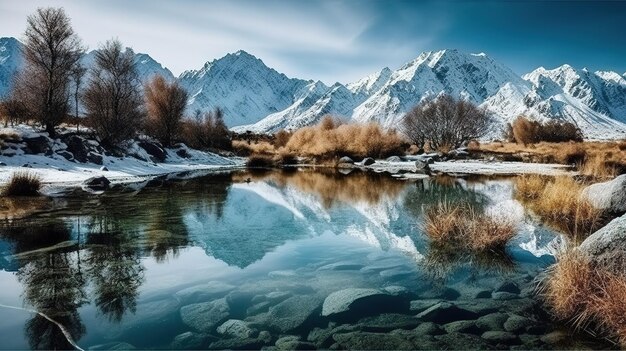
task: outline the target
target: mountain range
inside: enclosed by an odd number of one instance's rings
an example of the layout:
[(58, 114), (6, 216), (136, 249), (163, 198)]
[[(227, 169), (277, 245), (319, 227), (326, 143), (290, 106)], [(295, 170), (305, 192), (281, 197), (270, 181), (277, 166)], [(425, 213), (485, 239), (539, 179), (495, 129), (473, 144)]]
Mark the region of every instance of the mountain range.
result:
[[(626, 75), (608, 71), (591, 72), (585, 68), (577, 69), (566, 64), (553, 69), (540, 68), (521, 76), (483, 53), (471, 54), (452, 49), (422, 53), (415, 59), (395, 70), (386, 67), (358, 81), (346, 84), (338, 83), (328, 86), (320, 81), (291, 78), (265, 65), (262, 60), (242, 50), (205, 63), (200, 69), (185, 71), (178, 78), (147, 54), (136, 53), (136, 60), (141, 79), (145, 81), (156, 74), (161, 74), (169, 80), (177, 80), (189, 92), (188, 113), (198, 110), (205, 111), (218, 107), (223, 108), (226, 124), (235, 131), (274, 132), (280, 129), (294, 129), (313, 124), (329, 114), (348, 120), (363, 122), (376, 121), (387, 127), (397, 127), (403, 115), (426, 97), (445, 93), (466, 99), (490, 111), (498, 122), (491, 135), (497, 137), (506, 124), (522, 113), (542, 120), (555, 119), (569, 121), (579, 126), (587, 138), (598, 139), (626, 138)], [(0, 98), (9, 92), (11, 78), (21, 65), (20, 42), (14, 38), (0, 38)], [(92, 61), (93, 51), (83, 57), (83, 62), (88, 68)]]

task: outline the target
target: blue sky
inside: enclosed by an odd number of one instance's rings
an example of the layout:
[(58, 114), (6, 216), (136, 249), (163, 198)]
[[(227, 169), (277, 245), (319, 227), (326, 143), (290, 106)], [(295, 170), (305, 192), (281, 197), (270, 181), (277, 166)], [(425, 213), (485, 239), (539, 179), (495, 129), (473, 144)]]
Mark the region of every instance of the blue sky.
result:
[(63, 6), (69, 14), (76, 31), (91, 50), (113, 36), (140, 52), (146, 52), (177, 74), (186, 69), (198, 69), (207, 61), (243, 49), (262, 59), (267, 65), (293, 77), (321, 80), (328, 84), (353, 81), (387, 66), (394, 69), (425, 51), (454, 48), (473, 53), (483, 52), (522, 75), (539, 66), (551, 68), (567, 63), (578, 68), (587, 67), (592, 70), (614, 70), (622, 74), (626, 72), (626, 1), (428, 1), (376, 0), (315, 1), (239, 0), (221, 1), (109, 0), (74, 1), (64, 0), (0, 0), (0, 36), (14, 36), (20, 38), (25, 28), (27, 15), (42, 6)]

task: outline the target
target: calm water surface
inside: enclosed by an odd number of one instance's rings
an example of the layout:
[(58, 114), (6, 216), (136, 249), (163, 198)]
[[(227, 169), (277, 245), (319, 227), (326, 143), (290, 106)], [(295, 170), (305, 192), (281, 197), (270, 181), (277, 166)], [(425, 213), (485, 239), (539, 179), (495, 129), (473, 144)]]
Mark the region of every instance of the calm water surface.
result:
[[(262, 347), (311, 348), (516, 348), (607, 347), (581, 337), (567, 338), (567, 344), (549, 342), (561, 327), (548, 322), (548, 316), (533, 294), (534, 280), (553, 259), (550, 253), (559, 236), (534, 222), (512, 195), (512, 179), (459, 179), (441, 177), (409, 182), (374, 173), (340, 174), (303, 170), (257, 174), (239, 173), (222, 174), (156, 186), (145, 184), (122, 187), (98, 196), (74, 191), (52, 199), (4, 201), (0, 231), (0, 349), (47, 349), (72, 348), (72, 342), (83, 349), (146, 348), (174, 349), (217, 348), (257, 349)], [(504, 252), (471, 256), (431, 249), (421, 229), (422, 213), (426, 207), (443, 200), (469, 202), (482, 211), (504, 214), (520, 221), (519, 233)], [(342, 302), (360, 293), (367, 295), (344, 310), (322, 305), (328, 296), (340, 290)]]

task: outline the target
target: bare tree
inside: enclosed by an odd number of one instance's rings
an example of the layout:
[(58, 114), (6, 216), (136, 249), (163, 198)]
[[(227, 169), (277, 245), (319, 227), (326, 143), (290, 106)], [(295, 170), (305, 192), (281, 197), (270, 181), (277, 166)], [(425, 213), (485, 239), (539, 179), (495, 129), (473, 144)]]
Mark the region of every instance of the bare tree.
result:
[(19, 122), (26, 121), (29, 117), (29, 112), (25, 105), (24, 105), (22, 101), (12, 96), (11, 96), (0, 103), (0, 115), (4, 120), (4, 126), (8, 128), (8, 124), (14, 125)]
[(149, 133), (154, 136), (162, 143), (166, 146), (170, 146), (180, 132), (181, 126), (181, 121), (186, 107), (188, 95), (186, 91), (176, 82), (168, 83), (160, 74), (150, 81), (145, 87), (145, 98), (148, 118), (146, 127)]
[(477, 139), (487, 134), (493, 120), (484, 108), (479, 108), (470, 102), (462, 99), (458, 100), (448, 95), (443, 95), (433, 99), (427, 99), (416, 106), (404, 116), (402, 123), (402, 129), (405, 135), (414, 143), (421, 148), (428, 144), (432, 149), (439, 150), (459, 147), (473, 139)]
[(198, 110), (195, 111), (193, 118), (186, 121), (184, 127), (184, 133), (183, 138), (185, 142), (193, 148), (206, 149), (212, 149), (229, 150), (231, 147), (231, 135), (223, 119), (223, 112), (219, 107), (214, 110), (203, 114)]
[(94, 129), (102, 144), (108, 147), (114, 147), (120, 142), (133, 138), (141, 126), (144, 118), (143, 101), (140, 90), (140, 84), (134, 59), (134, 52), (130, 49), (123, 50), (122, 45), (118, 40), (109, 40), (95, 54), (95, 65), (92, 69), (89, 83), (83, 95), (83, 103), (88, 116), (93, 124)]
[(73, 91), (74, 104), (75, 112), (74, 116), (76, 120), (77, 128), (77, 132), (79, 132), (79, 128), (80, 122), (79, 118), (80, 96), (80, 91), (87, 69), (78, 62), (72, 69), (71, 72), (71, 78), (74, 90)]
[(69, 92), (70, 72), (77, 63), (84, 51), (80, 40), (71, 27), (70, 19), (62, 8), (40, 8), (32, 15), (28, 16), (23, 53), (25, 60), (25, 66), (17, 77), (14, 88), (19, 98), (30, 111), (32, 115), (40, 121), (50, 136), (55, 136), (55, 128), (67, 115), (69, 108)]

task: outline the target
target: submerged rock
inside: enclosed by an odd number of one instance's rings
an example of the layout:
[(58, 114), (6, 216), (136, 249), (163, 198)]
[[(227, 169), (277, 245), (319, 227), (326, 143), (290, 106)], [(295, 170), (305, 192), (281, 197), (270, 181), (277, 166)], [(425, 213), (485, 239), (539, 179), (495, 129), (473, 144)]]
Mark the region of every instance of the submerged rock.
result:
[(236, 287), (232, 285), (218, 281), (212, 281), (190, 287), (180, 290), (173, 295), (184, 303), (191, 303), (195, 302), (208, 301), (212, 299), (219, 298), (224, 296)]
[(197, 331), (204, 332), (211, 332), (221, 323), (226, 320), (229, 315), (229, 306), (225, 298), (214, 301), (183, 306), (180, 310), (180, 315), (183, 322), (186, 325)]
[(170, 349), (185, 350), (202, 350), (207, 348), (210, 343), (217, 339), (209, 335), (191, 332), (186, 332), (176, 336), (170, 344)]
[(476, 313), (460, 308), (448, 302), (440, 302), (418, 314), (417, 317), (424, 321), (429, 321), (440, 324), (454, 322), (452, 321), (475, 319), (479, 316)]
[(590, 185), (584, 189), (581, 195), (585, 198), (595, 207), (607, 212), (621, 214), (626, 212), (626, 174), (617, 177), (610, 181)]
[(357, 318), (378, 313), (385, 311), (390, 312), (400, 311), (404, 309), (409, 310), (408, 301), (406, 301), (399, 296), (390, 294), (389, 292), (376, 289), (354, 288), (350, 288), (334, 292), (327, 297), (324, 301), (322, 311), (322, 316), (345, 317)]
[(579, 248), (583, 253), (587, 254), (595, 265), (605, 268), (619, 275), (626, 273), (626, 215), (615, 219), (583, 241)]
[(283, 333), (298, 329), (302, 327), (313, 318), (319, 315), (319, 309), (321, 302), (317, 296), (293, 296), (270, 308), (268, 313), (269, 325), (273, 328), (278, 330)]
[(247, 325), (247, 323), (241, 320), (231, 319), (225, 322), (216, 329), (217, 333), (223, 335), (230, 336), (228, 337), (247, 338), (254, 336), (255, 331)]
[(403, 335), (390, 333), (351, 332), (350, 333), (336, 334), (333, 337), (336, 342), (343, 348), (352, 350), (356, 349), (363, 350), (410, 350), (415, 349), (415, 345), (405, 338)]

